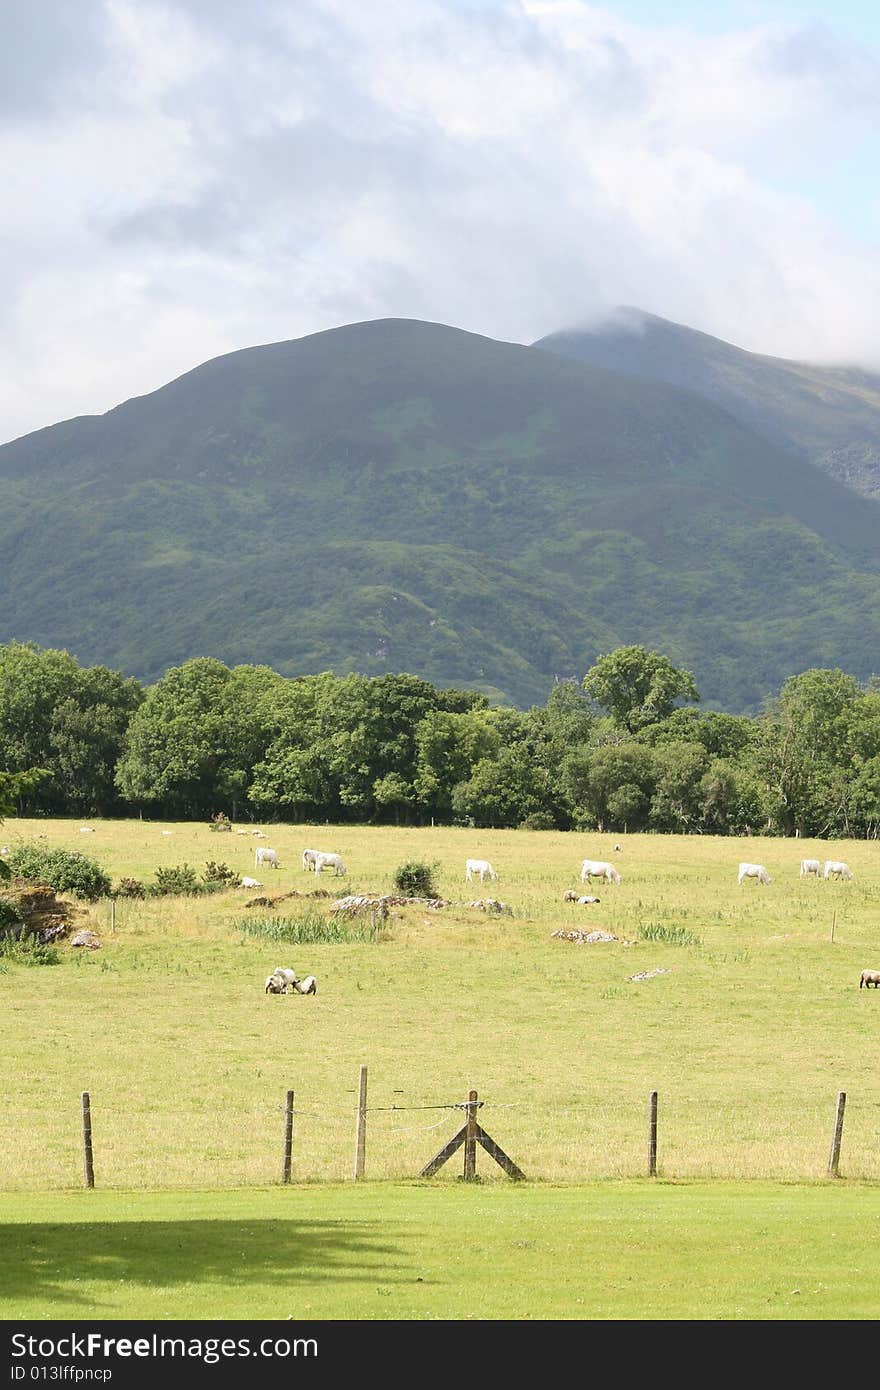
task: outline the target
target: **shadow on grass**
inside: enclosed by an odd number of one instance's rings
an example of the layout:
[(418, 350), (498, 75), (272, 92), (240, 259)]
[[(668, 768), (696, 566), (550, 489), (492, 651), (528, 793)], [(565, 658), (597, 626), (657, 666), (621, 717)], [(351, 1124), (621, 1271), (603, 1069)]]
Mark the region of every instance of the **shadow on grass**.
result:
[(123, 1282), (159, 1290), (182, 1285), (222, 1286), (289, 1285), (295, 1281), (347, 1283), (381, 1278), (384, 1283), (410, 1282), (401, 1262), (402, 1250), (379, 1238), (381, 1222), (311, 1221), (270, 1218), (257, 1220), (206, 1220), (0, 1224), (0, 1300), (61, 1298), (74, 1305), (93, 1305), (95, 1282)]

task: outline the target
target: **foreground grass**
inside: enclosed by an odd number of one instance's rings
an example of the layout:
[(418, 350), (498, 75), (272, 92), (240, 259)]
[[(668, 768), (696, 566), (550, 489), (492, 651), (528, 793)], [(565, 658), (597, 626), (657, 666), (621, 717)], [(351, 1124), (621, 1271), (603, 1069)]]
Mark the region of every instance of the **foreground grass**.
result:
[(28, 1320), (135, 1319), (140, 1320), (327, 1319), (876, 1320), (880, 1311), (880, 1189), (855, 1185), (673, 1184), (643, 1182), (580, 1186), (447, 1186), (375, 1184), (214, 1193), (97, 1193), (0, 1199), (0, 1318)]

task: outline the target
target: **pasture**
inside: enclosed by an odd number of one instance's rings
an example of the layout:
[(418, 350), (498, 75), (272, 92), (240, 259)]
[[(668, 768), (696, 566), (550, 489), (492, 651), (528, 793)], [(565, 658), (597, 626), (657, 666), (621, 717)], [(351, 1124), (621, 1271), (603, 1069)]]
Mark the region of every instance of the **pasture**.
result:
[[(570, 1262), (568, 1227), (587, 1250), (596, 1210), (618, 1214), (607, 1235), (605, 1272), (579, 1305), (571, 1288), (543, 1302), (544, 1317), (866, 1317), (852, 1286), (846, 1314), (781, 1297), (805, 1282), (773, 1271), (774, 1240), (825, 1290), (842, 1256), (841, 1231), (876, 1231), (880, 1212), (880, 1084), (875, 1067), (880, 991), (858, 989), (861, 970), (880, 966), (880, 847), (873, 843), (334, 826), (264, 826), (266, 838), (212, 833), (206, 825), (92, 821), (94, 834), (80, 835), (78, 822), (10, 820), (2, 828), (4, 844), (31, 839), (88, 853), (113, 875), (150, 879), (159, 867), (220, 861), (253, 876), (255, 846), (275, 848), (281, 869), (259, 869), (263, 890), (232, 888), (208, 897), (126, 900), (90, 907), (102, 949), (79, 952), (62, 943), (60, 966), (33, 968), (0, 961), (0, 1052), (5, 1070), (0, 1119), (3, 1220), (58, 1224), (52, 1242), (92, 1240), (88, 1223), (217, 1221), (217, 1251), (228, 1238), (256, 1251), (255, 1222), (285, 1211), (291, 1241), (303, 1219), (325, 1223), (368, 1252), (354, 1273), (308, 1274), (308, 1317), (462, 1317), (471, 1278), (474, 1317), (523, 1317), (516, 1294), (484, 1278), (487, 1264), (519, 1281), (520, 1250), (535, 1250), (536, 1284)], [(306, 846), (341, 853), (348, 875), (321, 879), (328, 893), (391, 892), (394, 868), (412, 858), (435, 864), (437, 889), (452, 905), (438, 911), (402, 906), (370, 939), (291, 945), (243, 934), (235, 924), (268, 912), (243, 906), (255, 894), (315, 889), (300, 860)], [(705, 1234), (707, 1290), (720, 1246), (767, 1259), (753, 1299), (737, 1281), (703, 1304), (656, 1271), (656, 1312), (625, 1294), (647, 1212), (654, 1212), (685, 1265)], [(95, 1266), (94, 1313), (107, 1316), (246, 1316), (279, 1317), (274, 1257), (252, 1255), (265, 1274), (250, 1305), (232, 1276), (208, 1315), (204, 1288), (165, 1314), (145, 1293), (135, 1315)], [(530, 1179), (512, 1185), (480, 1148), (475, 1187), (461, 1186), (461, 1151), (429, 1181), (417, 1174), (462, 1124), (461, 1102), (473, 1086), (481, 1097), (480, 1122)], [(423, 1265), (412, 1231), (436, 1250), (434, 1283), (398, 1298), (397, 1275), (377, 1273), (368, 1222), (387, 1223), (404, 1272)], [(16, 1316), (79, 1316), (58, 1253), (58, 1302), (22, 1285), (11, 1293)], [(599, 904), (564, 903), (586, 857), (613, 862), (622, 882), (592, 884)], [(351, 1184), (359, 1066), (369, 1065), (365, 1184)], [(449, 1210), (459, 1211), (476, 1241), (472, 1276), (449, 1282), (462, 1257), (442, 1234)], [(314, 996), (263, 994), (265, 976), (278, 964), (318, 978)], [(80, 1092), (90, 1091), (97, 1191), (82, 1193)], [(843, 858), (853, 870), (852, 882), (799, 877), (801, 858)], [(291, 1187), (279, 1188), (286, 1090), (295, 1090)], [(838, 1181), (826, 1176), (838, 1091), (847, 1096)], [(649, 1092), (659, 1092), (657, 1179), (647, 1179)], [(465, 884), (465, 860), (490, 859), (498, 882)], [(578, 945), (551, 934), (576, 928), (609, 932), (617, 940)], [(772, 883), (736, 882), (741, 860), (766, 864)], [(512, 915), (491, 917), (467, 904), (488, 894), (511, 905)], [(329, 907), (330, 899), (289, 899), (276, 909), (285, 916)]]

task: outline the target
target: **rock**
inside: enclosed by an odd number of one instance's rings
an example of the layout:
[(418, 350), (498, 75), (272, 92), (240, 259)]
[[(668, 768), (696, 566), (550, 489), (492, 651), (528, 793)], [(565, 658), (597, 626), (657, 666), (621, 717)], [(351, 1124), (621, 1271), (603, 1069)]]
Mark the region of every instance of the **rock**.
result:
[(88, 929), (82, 929), (75, 934), (71, 939), (70, 943), (71, 947), (82, 947), (93, 950), (100, 948), (101, 944), (100, 940), (94, 932)]

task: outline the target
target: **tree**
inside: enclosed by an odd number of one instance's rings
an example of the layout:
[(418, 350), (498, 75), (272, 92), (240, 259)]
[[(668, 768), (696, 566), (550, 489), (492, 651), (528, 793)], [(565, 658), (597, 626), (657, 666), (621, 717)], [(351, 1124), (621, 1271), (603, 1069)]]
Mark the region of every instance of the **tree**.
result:
[(632, 734), (669, 716), (679, 699), (698, 701), (700, 697), (691, 671), (675, 668), (666, 656), (637, 645), (619, 648), (607, 655), (600, 657), (583, 679), (583, 688), (594, 701), (611, 715), (615, 722)]
[(561, 765), (561, 782), (574, 808), (577, 823), (599, 827), (600, 831), (610, 827), (634, 830), (644, 828), (655, 783), (653, 751), (644, 744), (635, 740), (605, 744), (598, 747), (577, 749)]

